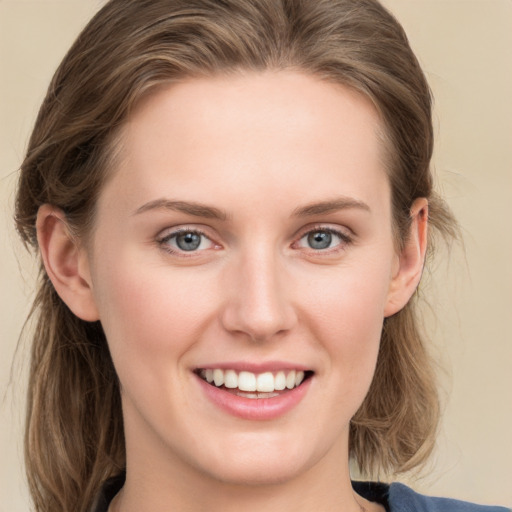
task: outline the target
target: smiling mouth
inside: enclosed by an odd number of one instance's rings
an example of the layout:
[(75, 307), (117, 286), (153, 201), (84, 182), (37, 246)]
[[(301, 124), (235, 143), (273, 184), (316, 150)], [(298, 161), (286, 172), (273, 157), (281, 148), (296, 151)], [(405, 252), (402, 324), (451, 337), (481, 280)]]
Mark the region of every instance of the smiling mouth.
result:
[(237, 371), (233, 369), (197, 369), (195, 372), (199, 377), (212, 386), (241, 397), (253, 399), (270, 398), (279, 396), (300, 386), (309, 378), (313, 375), (313, 371), (291, 370), (285, 370), (274, 372), (266, 372), (258, 374), (246, 371)]

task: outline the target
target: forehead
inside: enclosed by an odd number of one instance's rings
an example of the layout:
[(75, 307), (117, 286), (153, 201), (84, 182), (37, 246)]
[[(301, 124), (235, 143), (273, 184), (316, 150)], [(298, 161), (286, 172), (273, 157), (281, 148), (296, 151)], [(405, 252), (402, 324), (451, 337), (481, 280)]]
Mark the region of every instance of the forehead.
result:
[[(313, 142), (319, 137), (324, 139), (329, 132), (331, 140), (350, 139), (352, 134), (360, 137), (362, 129), (366, 131), (369, 138), (373, 137), (375, 130), (380, 128), (380, 120), (373, 103), (359, 92), (346, 86), (319, 79), (318, 77), (290, 71), (267, 71), (263, 72), (249, 72), (203, 78), (189, 79), (166, 86), (162, 85), (141, 100), (125, 126), (124, 137), (141, 137), (142, 128), (151, 139), (157, 131), (178, 129), (182, 138), (191, 133), (223, 136), (227, 130), (238, 135), (233, 142), (258, 144), (267, 138), (267, 143), (274, 139), (274, 132), (279, 132), (279, 142), (288, 134), (292, 136), (300, 135), (300, 130)], [(155, 129), (152, 134), (147, 128), (150, 123)]]
[(121, 161), (113, 176), (116, 190), (130, 195), (137, 194), (141, 201), (155, 199), (155, 194), (194, 196), (189, 199), (211, 202), (212, 196), (222, 198), (230, 190), (239, 195), (244, 193), (249, 200), (260, 192), (269, 198), (283, 191), (298, 201), (306, 190), (310, 200), (324, 199), (332, 186), (336, 182), (340, 188), (335, 193), (346, 195), (371, 194), (387, 184), (383, 167), (379, 116), (370, 100), (347, 87), (337, 85), (300, 73), (280, 71), (193, 79), (159, 88), (140, 102), (121, 132)]

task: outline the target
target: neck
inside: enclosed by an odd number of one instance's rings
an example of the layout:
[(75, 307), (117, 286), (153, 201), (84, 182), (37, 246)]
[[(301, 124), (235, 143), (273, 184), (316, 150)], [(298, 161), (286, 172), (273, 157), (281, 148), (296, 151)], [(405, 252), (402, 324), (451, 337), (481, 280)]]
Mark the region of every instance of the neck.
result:
[[(127, 460), (125, 484), (115, 503), (113, 512), (162, 512), (177, 511), (198, 512), (206, 510), (213, 512), (262, 512), (281, 512), (285, 511), (308, 512), (315, 510), (343, 512), (373, 512), (380, 509), (358, 496), (352, 489), (348, 459), (349, 427), (336, 437), (329, 435), (325, 445), (320, 438), (312, 450), (307, 438), (302, 443), (297, 436), (287, 437), (280, 428), (241, 429), (232, 435), (228, 444), (221, 425), (218, 436), (221, 441), (218, 446), (211, 442), (218, 432), (209, 432), (203, 446), (201, 439), (187, 438), (187, 431), (178, 432), (187, 443), (185, 448), (164, 437), (154, 430), (134, 410), (125, 420), (125, 436)], [(125, 411), (131, 406), (123, 403)]]
[[(346, 449), (341, 449), (334, 453), (329, 453), (305, 471), (279, 482), (267, 482), (256, 484), (235, 483), (212, 478), (169, 457), (164, 463), (146, 455), (143, 460), (129, 457), (127, 463), (127, 477), (125, 485), (113, 503), (110, 512), (139, 512), (147, 510), (152, 512), (187, 511), (237, 512), (242, 509), (246, 512), (281, 512), (285, 511), (306, 512), (313, 510), (348, 512), (369, 512), (375, 508), (352, 490), (348, 465), (339, 462), (345, 460)], [(144, 464), (144, 461), (152, 460), (152, 465)], [(334, 462), (336, 470), (332, 470)]]
[(126, 512), (151, 510), (153, 512), (165, 512), (186, 510), (191, 512), (207, 510), (214, 512), (237, 512), (242, 506), (244, 511), (251, 512), (259, 512), (263, 510), (270, 512), (281, 512), (285, 511), (306, 512), (316, 509), (343, 512), (368, 512), (375, 509), (366, 500), (355, 494), (352, 490), (347, 493), (339, 492), (334, 497), (332, 492), (327, 495), (318, 496), (317, 489), (310, 488), (303, 492), (290, 493), (290, 490), (280, 485), (272, 487), (245, 488), (215, 484), (215, 488), (206, 494), (201, 490), (195, 489), (187, 496), (179, 495), (169, 488), (163, 493), (161, 487), (150, 494), (132, 488), (128, 483), (114, 499), (108, 512)]

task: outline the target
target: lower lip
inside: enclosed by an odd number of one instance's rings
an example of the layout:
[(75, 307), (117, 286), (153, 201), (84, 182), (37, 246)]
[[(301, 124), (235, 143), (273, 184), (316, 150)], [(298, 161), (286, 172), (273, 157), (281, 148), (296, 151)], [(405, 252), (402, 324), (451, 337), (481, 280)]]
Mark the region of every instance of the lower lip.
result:
[(310, 377), (299, 386), (293, 389), (271, 398), (262, 398), (252, 399), (238, 396), (208, 383), (198, 376), (196, 376), (202, 389), (209, 400), (226, 412), (232, 415), (243, 419), (252, 420), (271, 420), (280, 417), (298, 405), (308, 391), (312, 378)]

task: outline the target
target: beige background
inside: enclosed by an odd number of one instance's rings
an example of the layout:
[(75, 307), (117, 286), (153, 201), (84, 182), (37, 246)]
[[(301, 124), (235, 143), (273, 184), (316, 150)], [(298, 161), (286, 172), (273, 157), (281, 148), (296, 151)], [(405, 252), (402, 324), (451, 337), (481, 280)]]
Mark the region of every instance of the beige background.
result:
[[(387, 4), (402, 22), (429, 78), (436, 100), (436, 129), (438, 136), (435, 164), (440, 187), (461, 221), (465, 233), (466, 255), (459, 249), (446, 254), (424, 287), (431, 298), (432, 309), (425, 309), (425, 318), (434, 339), (435, 350), (445, 367), (442, 378), (446, 410), (438, 447), (429, 472), (412, 484), (423, 492), (512, 506), (512, 338), (510, 324), (512, 316), (512, 237), (510, 199), (512, 195), (512, 0), (385, 0)], [(35, 267), (16, 239), (11, 222), (16, 174), (37, 109), (52, 73), (81, 27), (101, 3), (97, 0), (0, 0), (0, 409), (0, 512), (22, 512), (30, 509), (22, 472), (21, 439), (23, 412), (25, 350), (21, 348), (11, 374), (11, 364), (21, 326), (28, 311)]]

